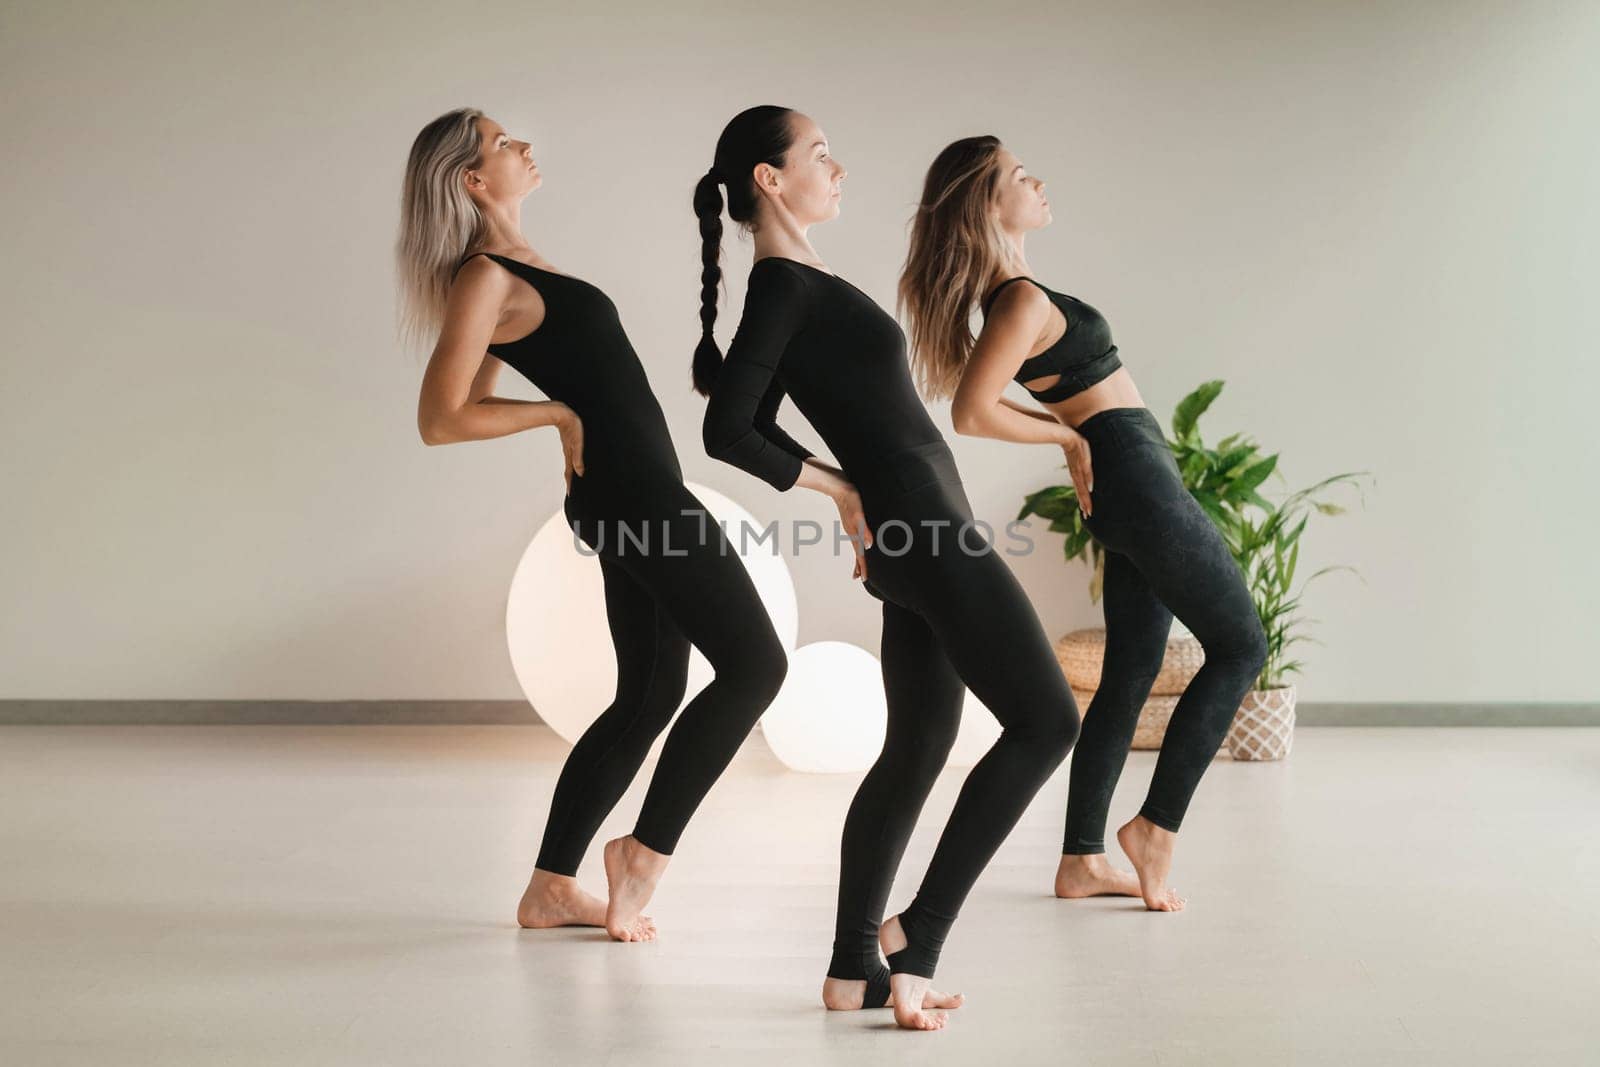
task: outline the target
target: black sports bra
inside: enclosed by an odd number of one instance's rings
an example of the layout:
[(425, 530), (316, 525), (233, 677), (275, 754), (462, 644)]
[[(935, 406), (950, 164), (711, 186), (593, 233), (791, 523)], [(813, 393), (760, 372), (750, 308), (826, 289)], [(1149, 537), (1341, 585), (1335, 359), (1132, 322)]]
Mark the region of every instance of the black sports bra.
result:
[(1072, 296), (1055, 292), (1028, 276), (1017, 276), (1006, 280), (992, 288), (981, 304), (985, 318), (998, 293), (1013, 282), (1028, 281), (1041, 289), (1064, 316), (1067, 326), (1062, 336), (1046, 350), (1024, 361), (1014, 375), (1014, 380), (1028, 388), (1025, 382), (1052, 374), (1061, 376), (1057, 382), (1041, 390), (1027, 389), (1034, 398), (1044, 403), (1055, 403), (1077, 394), (1106, 378), (1121, 366), (1117, 348), (1112, 339), (1108, 323), (1096, 309)]

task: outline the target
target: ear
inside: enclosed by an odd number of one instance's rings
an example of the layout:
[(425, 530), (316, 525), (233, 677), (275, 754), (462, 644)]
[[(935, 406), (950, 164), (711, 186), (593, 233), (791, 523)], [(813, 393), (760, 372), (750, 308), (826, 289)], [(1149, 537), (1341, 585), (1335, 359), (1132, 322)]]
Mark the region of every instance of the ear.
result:
[(757, 164), (753, 171), (754, 183), (758, 192), (778, 193), (780, 184), (779, 171), (766, 162), (762, 162)]

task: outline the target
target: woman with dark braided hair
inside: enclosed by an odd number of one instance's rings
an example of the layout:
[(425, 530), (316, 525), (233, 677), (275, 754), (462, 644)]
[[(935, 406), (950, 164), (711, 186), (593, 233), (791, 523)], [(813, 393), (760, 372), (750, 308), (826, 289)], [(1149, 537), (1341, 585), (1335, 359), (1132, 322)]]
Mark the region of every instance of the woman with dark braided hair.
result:
[[(703, 239), (702, 338), (694, 358), (694, 386), (709, 398), (702, 431), (707, 452), (785, 490), (799, 484), (833, 499), (855, 548), (854, 574), (883, 605), (881, 661), (888, 709), (885, 745), (850, 806), (843, 833), (835, 942), (822, 998), (829, 1009), (872, 1007), (893, 999), (896, 1023), (929, 1031), (945, 1025), (945, 1014), (924, 1009), (960, 1004), (928, 990), (941, 946), (973, 884), (1038, 790), (1069, 752), (1079, 728), (1074, 700), (1039, 621), (1012, 572), (978, 530), (949, 449), (915, 393), (898, 324), (866, 295), (822, 265), (807, 236), (809, 227), (837, 216), (844, 173), (814, 120), (784, 107), (757, 107), (735, 116), (718, 139), (713, 166), (696, 188), (693, 200)], [(967, 686), (1005, 727), (997, 742), (969, 773), (914, 901), (897, 916), (882, 920), (893, 878), (915, 822), (955, 738)], [(742, 319), (724, 360), (714, 340), (723, 187), (730, 218), (754, 230), (755, 252)], [(838, 458), (843, 469), (819, 462), (776, 426), (775, 413), (787, 392)]]
[[(1218, 530), (1187, 490), (1161, 428), (1123, 366), (1105, 319), (1093, 306), (1035, 281), (1023, 255), (1024, 236), (1052, 220), (1044, 187), (996, 137), (958, 139), (943, 150), (929, 168), (900, 285), (900, 301), (912, 330), (913, 363), (926, 396), (951, 398), (957, 432), (1063, 449), (1086, 525), (1105, 550), (1103, 593), (1107, 640), (1102, 675), (1071, 764), (1064, 844), (1054, 890), (1063, 899), (1115, 893), (1141, 896), (1150, 911), (1179, 911), (1186, 901), (1167, 885), (1176, 836), (1189, 802), (1267, 654), (1266, 638), (1244, 578)], [(1146, 800), (1139, 813), (1116, 834), (1136, 873), (1115, 870), (1104, 858), (1108, 808), (1144, 703), (1162, 664), (1175, 613), (1204, 646), (1204, 663), (1181, 696), (1171, 716)], [(1046, 410), (1016, 404), (1001, 394), (1009, 381), (1018, 381)], [(969, 323), (974, 308), (986, 315), (981, 332), (974, 340)]]
[[(654, 940), (655, 924), (642, 913), (690, 817), (782, 685), (787, 656), (748, 573), (717, 523), (686, 488), (662, 412), (610, 298), (591, 283), (558, 271), (529, 246), (520, 228), (521, 201), (543, 181), (527, 144), (475, 109), (457, 109), (427, 124), (413, 143), (405, 174), (402, 227), (396, 254), (412, 333), (439, 334), (420, 390), (419, 429), (427, 445), (485, 440), (547, 425), (559, 429), (564, 453), (565, 516), (599, 558), (617, 670), (616, 698), (580, 737), (559, 775), (535, 868), (517, 910), (521, 926), (603, 925), (617, 941)], [(716, 675), (684, 708), (666, 740), (632, 834), (608, 842), (602, 851), (610, 898), (604, 902), (580, 889), (575, 873), (593, 836), (633, 779), (685, 693), (691, 643), (705, 654)], [(532, 403), (491, 395), (501, 363), (510, 364), (551, 399)]]

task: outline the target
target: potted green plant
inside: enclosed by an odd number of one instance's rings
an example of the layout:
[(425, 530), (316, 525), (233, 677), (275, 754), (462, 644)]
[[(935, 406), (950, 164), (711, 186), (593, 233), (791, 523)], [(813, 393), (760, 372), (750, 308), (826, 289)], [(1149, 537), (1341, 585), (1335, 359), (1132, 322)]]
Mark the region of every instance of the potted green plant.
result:
[[(1302, 662), (1288, 657), (1291, 645), (1314, 640), (1305, 630), (1311, 620), (1300, 613), (1302, 593), (1311, 581), (1342, 566), (1324, 567), (1295, 586), (1300, 540), (1312, 512), (1334, 516), (1346, 510), (1325, 497), (1340, 487), (1358, 487), (1366, 471), (1337, 474), (1288, 495), (1277, 505), (1262, 495), (1259, 488), (1277, 470), (1278, 454), (1264, 455), (1254, 439), (1236, 432), (1208, 447), (1199, 432), (1199, 418), (1221, 394), (1223, 380), (1207, 381), (1179, 401), (1172, 418), (1173, 439), (1168, 441), (1187, 489), (1217, 526), (1245, 577), (1268, 641), (1268, 655), (1254, 688), (1246, 696), (1228, 736), (1229, 749), (1237, 759), (1282, 758), (1292, 745), (1295, 692), (1287, 677), (1301, 670)], [(1051, 486), (1026, 496), (1018, 520), (1035, 515), (1048, 521), (1050, 531), (1064, 534), (1064, 558), (1091, 563), (1090, 598), (1097, 603), (1102, 589), (1104, 553), (1083, 522), (1073, 485)]]

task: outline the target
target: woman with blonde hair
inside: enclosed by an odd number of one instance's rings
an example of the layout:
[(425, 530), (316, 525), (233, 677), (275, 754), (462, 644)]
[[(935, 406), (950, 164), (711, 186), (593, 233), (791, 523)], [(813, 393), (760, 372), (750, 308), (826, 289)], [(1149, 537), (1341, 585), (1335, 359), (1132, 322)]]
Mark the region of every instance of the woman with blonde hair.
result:
[[(1187, 491), (1158, 421), (1145, 405), (1119, 356), (1105, 318), (1087, 303), (1035, 281), (1024, 257), (1024, 237), (1052, 221), (1044, 186), (995, 136), (978, 136), (955, 141), (937, 155), (927, 174), (899, 287), (899, 309), (909, 324), (914, 368), (925, 397), (952, 398), (952, 418), (959, 433), (1063, 449), (1086, 526), (1106, 552), (1102, 595), (1107, 641), (1101, 683), (1087, 710), (1071, 765), (1064, 847), (1055, 882), (1056, 896), (1141, 895), (1149, 910), (1180, 911), (1186, 902), (1167, 885), (1175, 839), (1188, 804), (1266, 656), (1266, 638), (1242, 574), (1217, 528)], [(1202, 643), (1206, 660), (1173, 710), (1146, 800), (1137, 816), (1117, 831), (1119, 841), (1137, 876), (1109, 867), (1102, 853), (1109, 802), (1129, 750), (1141, 707), (1161, 666), (1174, 613)], [(1002, 394), (1012, 379), (1022, 384), (1044, 410), (1016, 403)], [(968, 324), (975, 308), (986, 314), (976, 339)]]
[[(521, 229), (521, 202), (543, 183), (529, 147), (481, 112), (463, 107), (429, 122), (415, 138), (405, 170), (397, 257), (406, 327), (412, 336), (438, 334), (419, 394), (418, 425), (429, 445), (485, 440), (540, 427), (556, 428), (564, 450), (565, 518), (599, 558), (618, 677), (615, 699), (577, 741), (558, 778), (538, 858), (517, 912), (521, 926), (603, 925), (617, 941), (654, 940), (655, 924), (642, 913), (687, 822), (783, 683), (787, 657), (746, 570), (717, 523), (685, 486), (663, 414), (610, 298), (591, 283), (557, 270), (529, 245)], [(610, 898), (604, 902), (580, 889), (575, 872), (594, 834), (634, 777), (685, 693), (691, 643), (705, 654), (716, 675), (685, 707), (667, 738), (632, 834), (608, 842), (602, 851)], [(551, 399), (531, 403), (491, 395), (501, 364), (511, 365)]]

